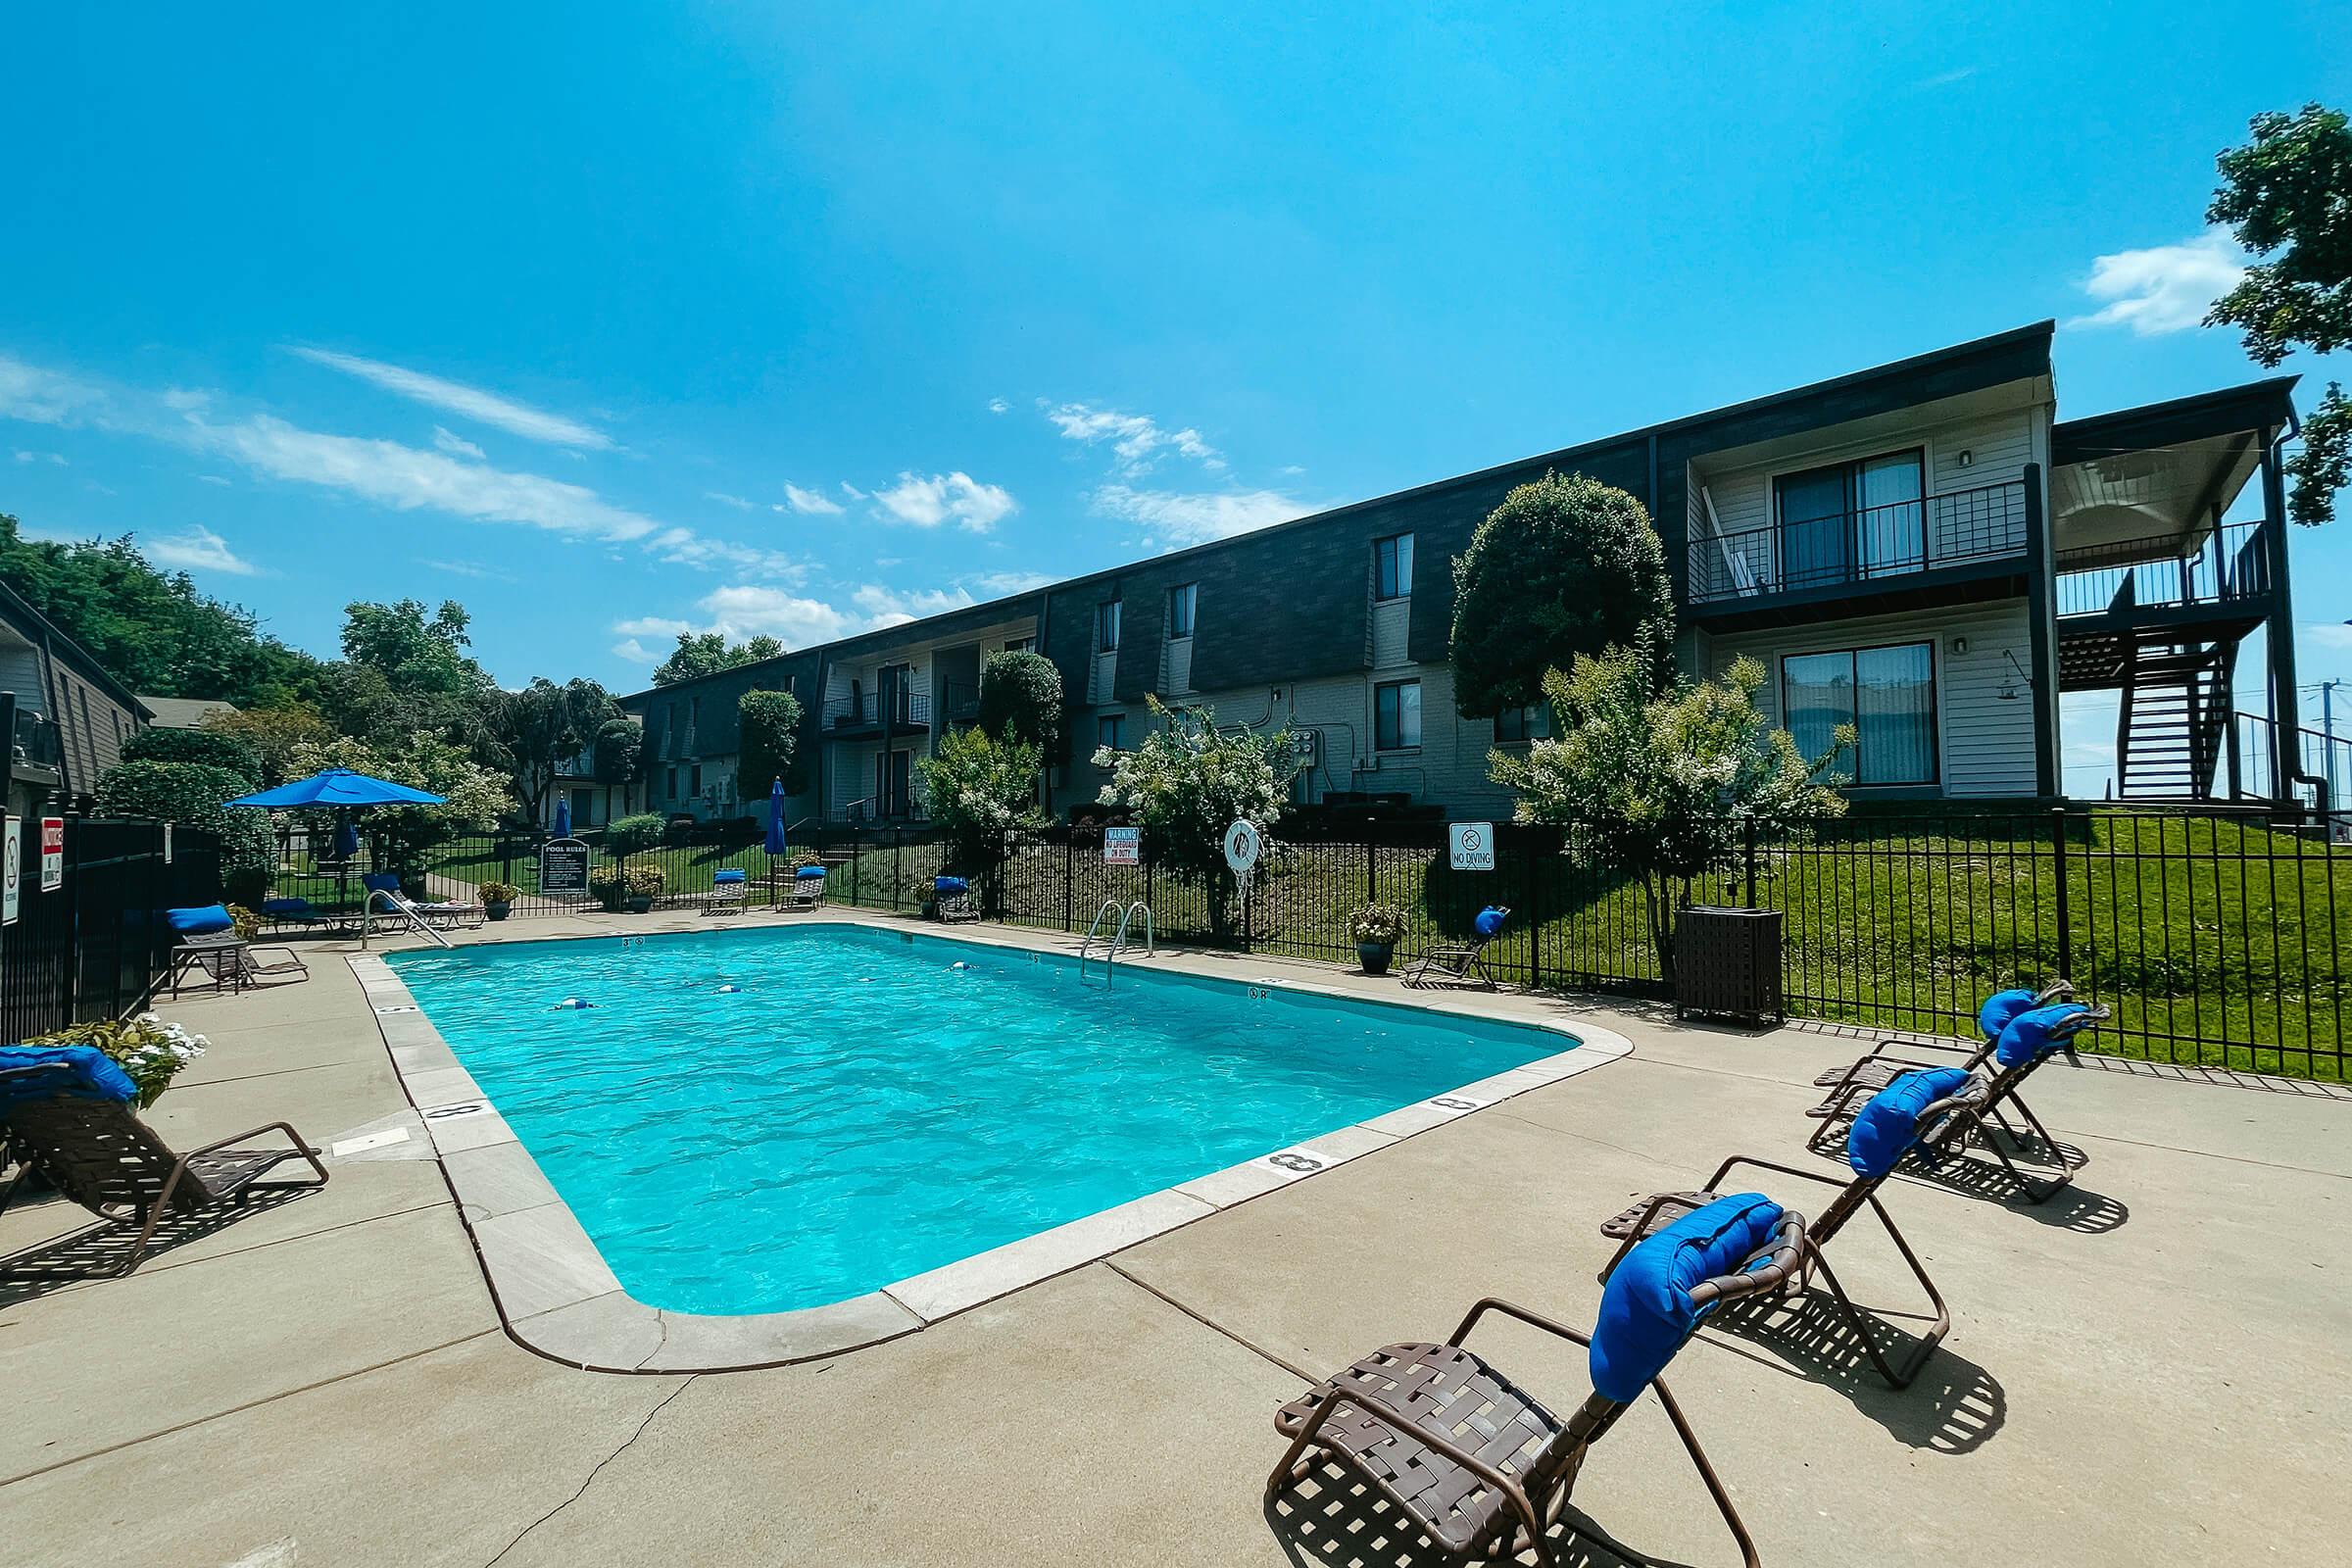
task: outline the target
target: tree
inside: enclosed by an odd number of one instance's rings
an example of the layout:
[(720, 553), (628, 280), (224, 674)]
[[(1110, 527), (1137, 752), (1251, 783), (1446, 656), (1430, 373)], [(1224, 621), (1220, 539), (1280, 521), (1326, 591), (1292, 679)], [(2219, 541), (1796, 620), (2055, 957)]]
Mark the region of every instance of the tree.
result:
[(1063, 688), (1058, 668), (1049, 660), (1033, 652), (1001, 652), (990, 655), (982, 667), (978, 693), (978, 726), (993, 735), (1007, 736), (1035, 747), (1047, 761), (1059, 752), (1063, 722)]
[[(2297, 347), (2325, 354), (2352, 344), (2352, 126), (2344, 114), (2312, 103), (2295, 116), (2267, 112), (2252, 119), (2250, 143), (2223, 152), (2217, 161), (2222, 180), (2207, 214), (2209, 222), (2230, 226), (2239, 245), (2263, 258), (2208, 312), (2207, 324), (2239, 326), (2250, 358), (2274, 368)], [(2294, 486), (2289, 512), (2294, 521), (2312, 526), (2333, 519), (2335, 495), (2352, 473), (2352, 410), (2339, 383), (2330, 382), (2318, 408), (2302, 423), (2302, 449), (2286, 465)]]
[(283, 703), (314, 693), (320, 662), (258, 632), (251, 612), (200, 594), (186, 573), (163, 573), (148, 563), (129, 538), (68, 543), (24, 539), (17, 518), (0, 514), (0, 577), (125, 685), (140, 694), (227, 701), (243, 707)]
[(739, 700), (740, 733), (736, 791), (746, 806), (765, 796), (773, 780), (783, 779), (787, 794), (801, 794), (807, 785), (795, 759), (805, 711), (790, 692), (750, 691)]
[(420, 871), (425, 852), (463, 832), (488, 831), (514, 807), (506, 778), (476, 762), (464, 749), (430, 734), (420, 733), (382, 746), (347, 736), (297, 746), (288, 760), (298, 778), (331, 767), (343, 767), (446, 797), (439, 807), (371, 807), (355, 812), (358, 826), (377, 839), (395, 868), (405, 875)]
[(248, 781), (240, 793), (249, 793), (261, 787), (263, 775), (261, 759), (249, 744), (234, 735), (212, 729), (151, 728), (139, 731), (122, 744), (121, 755), (123, 760), (201, 764), (225, 770)]
[(1297, 766), (1290, 733), (1263, 736), (1246, 729), (1219, 733), (1209, 708), (1173, 711), (1152, 697), (1149, 709), (1158, 724), (1134, 751), (1115, 752), (1105, 746), (1094, 753), (1093, 765), (1112, 771), (1099, 798), (1102, 804), (1127, 813), (1143, 830), (1142, 853), (1151, 863), (1205, 880), (1212, 933), (1222, 938), (1229, 931), (1231, 901), (1237, 883), (1223, 857), (1222, 837), (1231, 822), (1246, 819), (1264, 832), (1278, 819), (1284, 808), (1287, 785)]
[(698, 634), (678, 633), (676, 649), (652, 672), (655, 686), (674, 684), (781, 656), (786, 651), (780, 641), (770, 635), (756, 636), (741, 644), (730, 645), (721, 633), (714, 631)]
[[(1546, 670), (1612, 646), (1636, 646), (1652, 621), (1671, 626), (1672, 603), (1662, 545), (1648, 515), (1634, 496), (1581, 474), (1546, 476), (1514, 488), (1475, 532), (1465, 554), (1454, 562), (1455, 604), (1450, 642), (1455, 704), (1464, 716), (1482, 717), (1538, 701)], [(1666, 640), (1651, 639), (1660, 659), (1659, 675), (1665, 674)]]
[(1691, 879), (1735, 855), (1746, 822), (1769, 835), (1843, 814), (1845, 804), (1828, 767), (1855, 739), (1851, 726), (1839, 726), (1829, 754), (1806, 760), (1788, 731), (1774, 728), (1753, 702), (1767, 675), (1759, 662), (1741, 657), (1721, 682), (1677, 681), (1661, 694), (1653, 676), (1659, 650), (1636, 647), (1578, 657), (1569, 672), (1547, 671), (1543, 690), (1566, 727), (1559, 739), (1536, 741), (1523, 756), (1499, 749), (1490, 755), (1491, 776), (1517, 795), (1516, 820), (1561, 826), (1568, 834), (1567, 854), (1640, 881), (1662, 978), (1674, 981), (1673, 913), (1689, 904)]
[(268, 813), (258, 808), (225, 807), (225, 802), (253, 791), (252, 777), (236, 770), (194, 761), (136, 760), (119, 762), (100, 776), (94, 794), (99, 815), (142, 817), (184, 825), (217, 835), (220, 839), (222, 887), (227, 900), (251, 906), (264, 898), (276, 863), (275, 844)]
[(319, 705), (339, 732), (380, 746), (399, 746), (420, 731), (464, 746), (485, 766), (505, 767), (494, 737), (497, 685), (469, 655), (469, 616), (460, 604), (448, 600), (430, 614), (419, 601), (405, 599), (391, 605), (358, 601), (348, 605), (340, 642), (345, 658), (320, 669)]
[(608, 791), (608, 814), (610, 818), (610, 792), (616, 787), (624, 792), (641, 775), (644, 760), (644, 739), (642, 726), (638, 720), (624, 714), (607, 719), (598, 729), (594, 739), (592, 760), (595, 777)]
[(566, 764), (590, 749), (602, 725), (618, 714), (617, 705), (599, 683), (581, 677), (560, 686), (542, 676), (518, 691), (497, 693), (485, 709), (486, 726), (527, 820), (540, 821), (550, 792)]
[(302, 703), (287, 706), (212, 712), (201, 721), (202, 730), (235, 739), (249, 748), (259, 760), (262, 787), (273, 787), (301, 775), (291, 770), (292, 754), (301, 745), (320, 743), (334, 737), (334, 730), (316, 709)]
[(935, 753), (915, 761), (932, 820), (943, 831), (948, 870), (979, 880), (983, 909), (1000, 909), (1004, 860), (1017, 833), (1045, 825), (1034, 804), (1034, 784), (1043, 760), (1034, 743), (992, 734), (975, 725), (946, 735)]

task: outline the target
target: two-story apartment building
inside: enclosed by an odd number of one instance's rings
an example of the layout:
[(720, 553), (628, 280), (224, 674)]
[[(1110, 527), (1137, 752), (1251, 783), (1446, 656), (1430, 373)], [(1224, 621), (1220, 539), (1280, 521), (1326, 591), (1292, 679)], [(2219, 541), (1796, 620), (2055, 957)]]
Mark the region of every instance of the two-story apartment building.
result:
[(0, 583), (0, 706), (10, 758), (6, 809), (20, 817), (85, 803), (101, 775), (119, 760), (122, 745), (149, 722), (151, 714), (142, 702), (75, 643), (5, 583)]
[[(1074, 742), (1054, 772), (1054, 810), (1092, 802), (1102, 780), (1087, 757), (1140, 739), (1148, 698), (1214, 708), (1220, 723), (1294, 733), (1301, 801), (1412, 801), (1484, 816), (1509, 809), (1488, 774), (1490, 753), (1547, 733), (1544, 709), (1470, 717), (1455, 710), (1448, 665), (1453, 560), (1510, 487), (1553, 470), (1583, 472), (1629, 491), (1657, 520), (1674, 582), (1683, 666), (1713, 675), (1747, 655), (1770, 671), (1764, 702), (1810, 753), (1849, 723), (1860, 742), (1843, 763), (1858, 798), (2008, 801), (2058, 797), (2062, 691), (2117, 691), (2121, 793), (2145, 800), (2285, 795), (2296, 771), (2293, 651), (2278, 448), (2293, 426), (2289, 377), (2068, 422), (2059, 418), (2050, 353), (2054, 324), (2044, 322), (1828, 381), (1616, 435), (631, 698), (658, 754), (651, 806), (732, 815), (733, 703), (743, 689), (790, 686), (809, 709), (813, 762), (795, 814), (846, 821), (920, 814), (911, 761), (973, 707), (980, 660), (1002, 646), (1035, 646), (1061, 670)], [(2239, 646), (2266, 627), (2264, 668), (2239, 668)]]

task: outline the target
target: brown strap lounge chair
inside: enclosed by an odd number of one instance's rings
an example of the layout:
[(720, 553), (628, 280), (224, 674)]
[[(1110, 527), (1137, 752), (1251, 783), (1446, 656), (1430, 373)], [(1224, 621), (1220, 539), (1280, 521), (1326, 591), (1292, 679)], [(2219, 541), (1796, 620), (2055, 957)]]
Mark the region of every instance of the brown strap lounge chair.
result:
[[(2004, 1028), (2021, 1013), (2074, 998), (2073, 985), (2061, 979), (2036, 992), (2019, 988), (2001, 990), (1986, 998), (1976, 1016), (1984, 1044), (1977, 1046), (1931, 1040), (1881, 1040), (1868, 1054), (1843, 1067), (1827, 1069), (1814, 1079), (1815, 1085), (1831, 1092), (1807, 1115), (1827, 1120), (1838, 1115), (1838, 1107), (1853, 1104), (1852, 1095), (1873, 1095), (1906, 1073), (1927, 1066), (1957, 1065), (1973, 1071), (1984, 1068), (1990, 1059)], [(2024, 1100), (2012, 1097), (2016, 1110), (2029, 1122), (2046, 1149), (2055, 1147)], [(1942, 1059), (1921, 1059), (1920, 1053), (1937, 1053)], [(1994, 1117), (2016, 1135), (2003, 1112)]]
[[(1268, 1504), (1326, 1461), (1362, 1477), (1454, 1560), (1509, 1559), (1528, 1553), (1546, 1568), (1556, 1562), (1547, 1534), (1560, 1519), (1587, 1454), (1645, 1390), (1653, 1390), (1750, 1568), (1760, 1561), (1745, 1527), (1659, 1373), (1709, 1312), (1724, 1303), (1778, 1289), (1798, 1270), (1805, 1250), (1803, 1218), (1750, 1193), (1711, 1203), (1653, 1236), (1610, 1283), (1591, 1337), (1523, 1307), (1491, 1298), (1480, 1300), (1444, 1344), (1398, 1343), (1367, 1356), (1280, 1409), (1275, 1427), (1291, 1444), (1266, 1483)], [(1470, 1331), (1491, 1311), (1587, 1348), (1594, 1391), (1563, 1420), (1464, 1345)]]
[[(42, 1054), (52, 1058), (24, 1067), (0, 1067), (0, 1141), (21, 1168), (0, 1194), (3, 1210), (35, 1169), (63, 1196), (119, 1227), (138, 1227), (121, 1260), (112, 1268), (48, 1269), (8, 1267), (0, 1272), (17, 1279), (111, 1277), (127, 1274), (143, 1261), (158, 1228), (168, 1217), (194, 1215), (247, 1201), (257, 1194), (324, 1185), (329, 1175), (313, 1150), (287, 1122), (273, 1122), (177, 1154), (131, 1109), (132, 1086), (121, 1069), (93, 1048), (74, 1046)], [(308, 1164), (315, 1179), (263, 1179), (279, 1164), (298, 1159)], [(246, 1148), (247, 1142), (274, 1132), (290, 1146), (284, 1150)], [(27, 1053), (0, 1052), (0, 1061)]]
[[(239, 941), (189, 943), (176, 951), (169, 984), (174, 998), (200, 975), (209, 978), (215, 991), (240, 992), (251, 987), (284, 979), (307, 980), (307, 964), (289, 949), (281, 947), (256, 948)], [(261, 955), (275, 955), (265, 961)]]
[[(1968, 1067), (1988, 1073), (1987, 1092), (1977, 1127), (1982, 1145), (1990, 1151), (2031, 1203), (2042, 1203), (2071, 1183), (2075, 1166), (2018, 1093), (2024, 1081), (2047, 1059), (2062, 1053), (2073, 1056), (2076, 1037), (2111, 1016), (2109, 1008), (2068, 1001), (2020, 1010), (2008, 1019), (1983, 1053), (1971, 1053)], [(1867, 1092), (1870, 1073), (1842, 1083), (1807, 1113), (1821, 1122), (1807, 1142), (1816, 1153), (1835, 1154), (1834, 1139)], [(1988, 1117), (2022, 1140), (2002, 1112), (2012, 1106), (2023, 1117), (2058, 1174), (2039, 1183), (2021, 1170), (2002, 1142), (1981, 1125)], [(1987, 1003), (1984, 1020), (1989, 1026), (1992, 1005), (1998, 997)]]
[[(1807, 1266), (1782, 1289), (1755, 1295), (1754, 1300), (1780, 1302), (1804, 1292), (1816, 1267), (1835, 1306), (1882, 1377), (1894, 1389), (1906, 1388), (1952, 1326), (1948, 1307), (1919, 1259), (1878, 1199), (1877, 1192), (1906, 1155), (1936, 1158), (1979, 1123), (1989, 1095), (1989, 1085), (1960, 1068), (1918, 1069), (1882, 1091), (1853, 1118), (1845, 1156), (1854, 1176), (1843, 1182), (1819, 1172), (1742, 1155), (1726, 1159), (1700, 1191), (1654, 1194), (1600, 1225), (1601, 1235), (1624, 1242), (1600, 1276), (1606, 1283), (1638, 1244), (1689, 1211), (1717, 1201), (1727, 1174), (1742, 1165), (1840, 1189), (1806, 1232)], [(1875, 1215), (1925, 1292), (1936, 1314), (1934, 1326), (1902, 1365), (1891, 1364), (1822, 1252), (1851, 1219), (1866, 1209)]]
[(1474, 938), (1470, 943), (1443, 946), (1429, 952), (1400, 977), (1407, 987), (1449, 986), (1478, 986), (1490, 992), (1497, 988), (1482, 957), (1486, 948), (1502, 929), (1510, 911), (1507, 906), (1493, 906), (1483, 909), (1476, 918)]

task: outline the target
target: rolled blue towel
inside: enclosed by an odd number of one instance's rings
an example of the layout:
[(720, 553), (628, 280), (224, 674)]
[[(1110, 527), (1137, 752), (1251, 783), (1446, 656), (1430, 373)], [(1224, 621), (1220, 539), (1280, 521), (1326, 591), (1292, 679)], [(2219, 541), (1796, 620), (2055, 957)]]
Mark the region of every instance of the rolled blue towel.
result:
[(166, 911), (167, 921), (173, 932), (182, 936), (210, 934), (233, 928), (234, 921), (223, 905), (217, 904), (212, 906), (170, 909)]
[(63, 1069), (0, 1078), (0, 1116), (14, 1103), (59, 1097), (129, 1102), (137, 1093), (133, 1081), (109, 1055), (91, 1046), (39, 1047), (20, 1046), (0, 1050), (0, 1070), (49, 1066)]
[(739, 868), (722, 868), (713, 873), (713, 885), (741, 883), (747, 881), (747, 872)]
[(822, 880), (826, 875), (826, 867), (820, 864), (801, 866), (794, 872), (795, 881), (809, 880)]
[(935, 894), (942, 897), (966, 894), (969, 890), (967, 880), (961, 877), (948, 876), (935, 877)]

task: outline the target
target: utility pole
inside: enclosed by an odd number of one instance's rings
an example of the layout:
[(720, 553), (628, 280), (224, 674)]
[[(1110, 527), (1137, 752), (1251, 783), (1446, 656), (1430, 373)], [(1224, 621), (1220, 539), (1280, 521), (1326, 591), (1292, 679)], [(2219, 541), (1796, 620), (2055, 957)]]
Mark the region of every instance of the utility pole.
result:
[(2337, 824), (2342, 812), (2336, 767), (2335, 739), (2332, 726), (2332, 692), (2342, 681), (2331, 678), (2320, 683), (2323, 710), (2324, 749), (2322, 774), (2326, 781), (2329, 817), (2328, 825), (2329, 840), (2335, 839), (2338, 832)]

